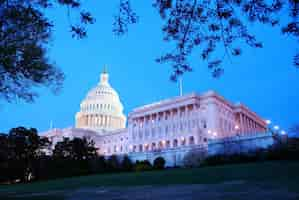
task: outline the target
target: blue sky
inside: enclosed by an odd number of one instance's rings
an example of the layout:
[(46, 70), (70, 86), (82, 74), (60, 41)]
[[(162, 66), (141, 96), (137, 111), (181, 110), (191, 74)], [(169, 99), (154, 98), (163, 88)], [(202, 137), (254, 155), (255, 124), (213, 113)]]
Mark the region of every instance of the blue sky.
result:
[[(57, 8), (47, 13), (56, 25), (54, 30), (53, 39), (49, 48), (49, 57), (65, 72), (66, 78), (62, 92), (57, 96), (53, 95), (48, 89), (40, 89), (40, 96), (33, 105), (20, 102), (10, 104), (0, 101), (0, 132), (7, 132), (10, 128), (18, 126), (35, 127), (40, 131), (48, 130), (52, 119), (54, 127), (61, 128), (74, 126), (74, 117), (79, 108), (79, 104), (89, 90), (97, 84), (103, 65), (107, 64), (110, 75), (110, 83), (119, 93), (127, 115), (134, 107), (179, 95), (178, 85), (168, 80), (171, 70), (170, 66), (157, 64), (154, 59), (168, 50), (172, 47), (162, 41), (161, 27), (162, 23), (155, 9), (151, 7), (151, 1), (134, 1), (133, 5), (140, 16), (140, 21), (137, 25), (130, 27), (129, 34), (120, 39), (112, 34), (113, 13), (117, 11), (117, 1), (104, 1), (97, 6), (94, 1), (90, 1), (86, 8), (92, 12), (97, 19), (96, 23), (88, 28), (89, 34), (88, 39), (80, 40), (72, 39), (68, 30), (68, 22), (64, 9)], [(241, 57), (224, 63), (225, 73), (220, 79), (213, 79), (207, 67), (206, 63), (202, 62), (197, 57), (190, 59), (195, 71), (183, 76), (184, 93), (196, 92), (200, 93), (210, 90), (215, 90), (232, 102), (242, 102), (262, 117), (270, 120), (287, 130), (293, 124), (299, 121), (299, 100), (298, 88), (299, 70), (292, 66), (292, 57), (295, 53), (297, 44), (295, 40), (281, 35), (279, 29), (272, 29), (267, 27), (249, 25), (256, 33), (258, 38), (264, 42), (264, 49), (255, 49), (245, 48)]]

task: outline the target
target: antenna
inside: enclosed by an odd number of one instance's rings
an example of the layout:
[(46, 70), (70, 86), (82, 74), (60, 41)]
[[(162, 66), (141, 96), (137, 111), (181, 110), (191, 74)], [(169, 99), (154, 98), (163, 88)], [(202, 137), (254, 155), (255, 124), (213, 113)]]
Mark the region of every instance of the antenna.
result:
[(108, 73), (108, 67), (106, 63), (103, 68), (102, 73)]
[(54, 129), (53, 128), (53, 121), (51, 119), (50, 124), (50, 130)]
[(182, 82), (182, 78), (180, 75), (179, 80), (179, 84), (180, 96), (183, 96), (183, 87)]

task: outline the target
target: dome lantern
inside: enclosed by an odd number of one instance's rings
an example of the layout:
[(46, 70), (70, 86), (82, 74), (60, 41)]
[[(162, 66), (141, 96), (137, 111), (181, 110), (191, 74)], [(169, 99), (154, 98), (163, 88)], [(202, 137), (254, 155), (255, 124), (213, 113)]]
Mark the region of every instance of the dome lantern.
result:
[(105, 65), (100, 76), (100, 80), (99, 84), (108, 85), (109, 85), (109, 75), (107, 70), (107, 66)]

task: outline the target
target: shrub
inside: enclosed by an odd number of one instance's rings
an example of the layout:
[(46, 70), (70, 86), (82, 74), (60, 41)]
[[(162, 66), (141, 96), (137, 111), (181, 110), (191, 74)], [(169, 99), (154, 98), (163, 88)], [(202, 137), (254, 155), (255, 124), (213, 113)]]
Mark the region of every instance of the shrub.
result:
[(165, 165), (165, 159), (162, 157), (157, 157), (154, 161), (153, 165), (154, 169), (164, 169)]
[(121, 169), (124, 171), (131, 171), (133, 168), (133, 164), (129, 157), (126, 155), (125, 155), (121, 163)]
[(136, 161), (135, 166), (135, 171), (139, 172), (140, 171), (148, 171), (152, 169), (152, 166), (148, 160), (143, 160), (145, 161)]
[(110, 171), (120, 171), (118, 170), (122, 167), (120, 167), (120, 163), (116, 155), (112, 155), (108, 158), (107, 163), (107, 170)]
[(90, 173), (102, 173), (106, 171), (107, 171), (106, 161), (104, 156), (98, 156), (98, 157), (91, 159), (88, 160), (89, 165), (89, 169)]
[(201, 151), (189, 151), (185, 156), (183, 160), (183, 165), (186, 167), (199, 167), (202, 163), (202, 162), (205, 157), (206, 153)]

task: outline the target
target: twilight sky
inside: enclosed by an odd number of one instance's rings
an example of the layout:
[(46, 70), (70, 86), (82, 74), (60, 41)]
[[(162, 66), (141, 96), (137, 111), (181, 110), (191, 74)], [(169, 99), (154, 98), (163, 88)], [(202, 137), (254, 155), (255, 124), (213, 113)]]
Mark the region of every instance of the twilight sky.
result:
[[(153, 60), (171, 48), (171, 45), (167, 44), (162, 41), (161, 27), (162, 23), (155, 9), (151, 7), (151, 1), (133, 1), (133, 6), (140, 17), (140, 22), (136, 25), (130, 27), (129, 34), (122, 38), (118, 38), (112, 34), (113, 15), (117, 10), (117, 1), (103, 1), (97, 6), (96, 1), (89, 1), (86, 7), (97, 19), (94, 25), (89, 26), (89, 35), (87, 39), (81, 40), (72, 39), (68, 27), (68, 23), (65, 10), (60, 7), (47, 13), (56, 25), (51, 44), (49, 58), (57, 64), (64, 71), (66, 78), (62, 92), (57, 97), (46, 89), (40, 89), (40, 96), (33, 105), (20, 102), (9, 104), (0, 100), (0, 132), (7, 132), (11, 128), (19, 126), (34, 127), (41, 131), (49, 129), (51, 119), (55, 127), (60, 128), (74, 126), (74, 117), (79, 108), (80, 103), (88, 91), (97, 84), (103, 65), (107, 64), (110, 77), (110, 83), (118, 92), (127, 114), (135, 107), (179, 95), (178, 84), (169, 81), (171, 66), (158, 64)], [(213, 79), (205, 63), (195, 57), (190, 60), (195, 71), (184, 75), (183, 82), (184, 93), (196, 92), (200, 93), (210, 90), (215, 90), (227, 99), (233, 102), (242, 102), (265, 119), (270, 119), (274, 123), (287, 130), (291, 125), (299, 121), (299, 83), (299, 70), (292, 65), (292, 57), (296, 50), (297, 42), (291, 38), (281, 35), (279, 28), (273, 29), (263, 26), (249, 26), (257, 34), (257, 38), (264, 42), (264, 49), (243, 49), (243, 56), (224, 63), (225, 73), (220, 79)]]

